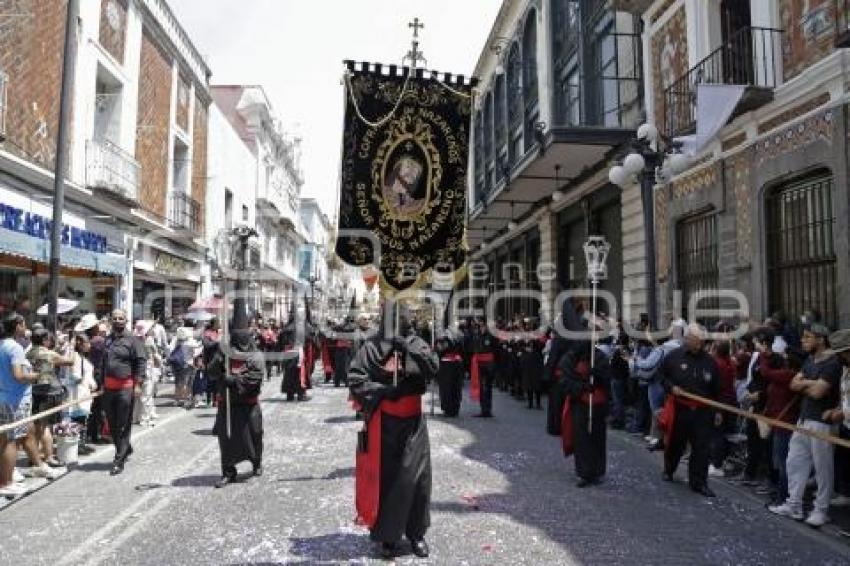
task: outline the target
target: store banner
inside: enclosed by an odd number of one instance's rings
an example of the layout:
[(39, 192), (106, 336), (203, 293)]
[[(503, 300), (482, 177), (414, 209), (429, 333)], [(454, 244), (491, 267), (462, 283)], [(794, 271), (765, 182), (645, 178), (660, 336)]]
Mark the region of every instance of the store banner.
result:
[[(473, 80), (410, 69), (364, 63), (357, 70), (353, 62), (348, 62), (345, 76), (346, 102), (343, 139), (339, 223), (336, 253), (347, 263), (355, 266), (378, 265), (385, 283), (397, 290), (411, 287), (430, 269), (439, 264), (460, 268), (466, 256), (464, 228), (466, 211), (466, 191)], [(380, 257), (376, 257), (375, 242), (380, 244)]]
[[(60, 264), (67, 267), (85, 269), (97, 272), (118, 275), (122, 275), (126, 272), (127, 266), (126, 259), (122, 256), (104, 253), (99, 253), (64, 245), (60, 249)], [(49, 241), (16, 231), (0, 228), (0, 253), (5, 253), (43, 263), (48, 263), (50, 258)]]

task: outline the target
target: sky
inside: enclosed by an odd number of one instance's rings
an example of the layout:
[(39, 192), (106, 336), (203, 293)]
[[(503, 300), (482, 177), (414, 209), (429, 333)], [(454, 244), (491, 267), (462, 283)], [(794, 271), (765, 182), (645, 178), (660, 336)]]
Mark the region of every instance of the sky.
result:
[(471, 75), (499, 9), (502, 0), (167, 0), (212, 71), (211, 84), (258, 84), (263, 86), (278, 117), (292, 130), (297, 130), (302, 138), (302, 164), (305, 180), (302, 196), (317, 198), (324, 211), (332, 218), (337, 208), (337, 193), (344, 96), (341, 82), (344, 59), (398, 64), (410, 48), (411, 34), (408, 23), (418, 16), (425, 26), (420, 32), (420, 47), (427, 60), (427, 68), (459, 74)]

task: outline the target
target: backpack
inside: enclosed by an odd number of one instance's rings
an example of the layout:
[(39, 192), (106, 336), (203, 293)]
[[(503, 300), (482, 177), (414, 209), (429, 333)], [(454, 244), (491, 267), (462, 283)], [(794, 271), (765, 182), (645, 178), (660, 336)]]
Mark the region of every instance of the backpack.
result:
[(185, 368), (188, 364), (188, 362), (185, 351), (185, 345), (182, 343), (177, 343), (169, 356), (168, 361), (169, 365), (174, 368), (181, 369)]

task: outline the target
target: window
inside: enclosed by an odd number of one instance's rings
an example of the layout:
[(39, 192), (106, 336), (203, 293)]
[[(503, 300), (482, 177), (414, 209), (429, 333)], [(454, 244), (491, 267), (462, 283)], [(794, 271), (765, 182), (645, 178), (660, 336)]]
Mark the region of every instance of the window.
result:
[(242, 205), (242, 221), (244, 222), (248, 222), (249, 220), (249, 210), (248, 206), (244, 205)]
[(827, 172), (822, 172), (777, 187), (766, 195), (766, 233), (769, 304), (770, 313), (782, 310), (789, 320), (798, 320), (805, 310), (815, 309), (820, 312), (825, 323), (834, 329), (837, 323), (836, 264), (833, 230), (835, 221), (832, 209), (832, 175)]
[(560, 88), (558, 94), (560, 105), (560, 120), (566, 125), (581, 125), (581, 93), (578, 68), (574, 61), (573, 66), (561, 81)]
[(537, 40), (536, 17), (536, 11), (531, 11), (528, 16), (523, 36), (522, 68), (523, 84), (523, 92), (527, 109), (532, 106), (536, 106), (538, 97), (537, 72)]
[(552, 0), (552, 23), (553, 53), (556, 63), (567, 60), (571, 53), (577, 49), (579, 36), (579, 4), (577, 0)]
[[(678, 223), (676, 231), (677, 253), (677, 273), (678, 289), (682, 294), (683, 317), (689, 319), (688, 310), (691, 297), (697, 292), (716, 291), (719, 287), (717, 214), (707, 214), (686, 219)], [(719, 301), (715, 298), (708, 298), (699, 301), (696, 306), (700, 309), (719, 308)], [(697, 320), (701, 323), (710, 326), (718, 320), (710, 318)]]
[(178, 138), (174, 138), (174, 144), (172, 166), (172, 187), (175, 192), (187, 192), (189, 184), (189, 171), (190, 167), (189, 156), (189, 147)]
[(233, 228), (233, 194), (229, 189), (225, 189), (225, 228), (229, 230)]

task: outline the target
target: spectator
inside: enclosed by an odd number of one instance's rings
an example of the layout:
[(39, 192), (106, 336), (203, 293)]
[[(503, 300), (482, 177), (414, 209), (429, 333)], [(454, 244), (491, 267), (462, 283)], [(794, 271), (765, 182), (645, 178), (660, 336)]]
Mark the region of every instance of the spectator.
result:
[[(70, 377), (68, 381), (68, 392), (70, 400), (75, 401), (88, 397), (98, 389), (98, 385), (94, 377), (94, 367), (88, 357), (91, 348), (91, 344), (86, 334), (82, 333), (75, 336), (75, 347), (72, 357), (73, 365), (71, 366)], [(78, 449), (79, 454), (84, 455), (90, 454), (95, 450), (86, 444), (87, 437), (86, 424), (91, 413), (92, 400), (79, 402), (70, 409), (70, 419), (83, 427), (83, 431), (80, 437), (80, 445)]]
[[(775, 348), (771, 356), (762, 356), (759, 361), (759, 371), (766, 383), (766, 404), (764, 412), (765, 416), (791, 424), (797, 423), (800, 398), (789, 387), (793, 377), (801, 370), (803, 359), (802, 354), (794, 350), (779, 351)], [(771, 432), (772, 463), (777, 475), (774, 504), (779, 505), (788, 498), (788, 480), (786, 462), (792, 432), (775, 426)]]
[[(12, 313), (3, 320), (3, 333), (5, 337), (0, 345), (0, 426), (17, 422), (29, 418), (31, 414), (32, 402), (31, 384), (36, 382), (40, 376), (33, 372), (19, 341), (24, 337), (27, 331), (24, 317)], [(21, 443), (29, 458), (32, 467), (30, 475), (54, 479), (60, 473), (44, 464), (38, 451), (33, 423), (19, 425), (0, 434), (0, 496), (17, 496), (26, 493), (26, 488), (16, 484), (13, 480), (17, 455), (17, 444)]]
[(185, 327), (179, 327), (169, 348), (170, 352), (168, 363), (175, 380), (175, 403), (187, 409), (192, 409), (191, 394), (191, 383), (194, 372), (191, 362), (194, 356), (192, 338), (189, 330)]
[(194, 407), (209, 406), (211, 398), (211, 393), (208, 388), (208, 380), (203, 363), (203, 357), (199, 355), (194, 357), (193, 365), (195, 373), (193, 381), (193, 395)]
[(146, 370), (147, 378), (142, 387), (141, 396), (135, 399), (134, 410), (134, 423), (143, 426), (154, 426), (157, 416), (155, 404), (155, 390), (161, 374), (162, 362), (153, 332), (154, 321), (146, 320), (141, 320), (136, 322), (134, 329), (135, 336), (144, 343), (146, 355)]
[[(830, 344), (840, 359), (844, 368), (841, 380), (841, 402), (840, 406), (831, 410), (828, 416), (830, 421), (839, 425), (839, 436), (846, 440), (850, 439), (850, 330), (842, 330), (833, 334), (830, 338)], [(850, 505), (850, 450), (843, 446), (835, 447), (835, 491), (836, 495), (831, 501), (831, 507), (841, 507)]]
[[(755, 413), (763, 414), (766, 403), (766, 384), (759, 371), (759, 360), (770, 355), (772, 346), (775, 342), (775, 336), (770, 328), (765, 327), (756, 331), (753, 338), (755, 351), (750, 358), (746, 382), (740, 385), (737, 394), (740, 407)], [(759, 428), (758, 422), (752, 419), (747, 419), (746, 425), (747, 447), (747, 460), (742, 483), (747, 486), (760, 486), (762, 473), (769, 467), (767, 435), (764, 430)], [(784, 341), (776, 346), (784, 352)], [(760, 487), (759, 491), (767, 492), (768, 487)]]
[[(37, 414), (55, 408), (64, 401), (65, 391), (58, 377), (57, 368), (61, 366), (72, 366), (73, 360), (69, 357), (64, 357), (52, 349), (54, 345), (52, 335), (43, 328), (32, 332), (32, 347), (26, 354), (34, 373), (38, 374), (38, 380), (32, 385), (32, 413)], [(55, 459), (52, 432), (52, 426), (61, 422), (61, 415), (58, 411), (35, 421), (34, 434), (46, 464), (53, 467), (61, 467), (60, 463)]]
[[(734, 406), (736, 405), (735, 383), (737, 372), (735, 360), (731, 355), (731, 347), (728, 341), (724, 340), (715, 343), (713, 347), (713, 357), (719, 371), (720, 379), (720, 387), (718, 399), (721, 403)], [(722, 417), (722, 422), (715, 427), (711, 450), (711, 463), (709, 467), (709, 477), (724, 477), (724, 463), (728, 455), (729, 449), (728, 442), (726, 438), (728, 434), (734, 431), (737, 420), (735, 415), (723, 412)]]
[[(828, 349), (828, 329), (820, 323), (814, 323), (804, 330), (802, 340), (804, 349), (808, 356), (801, 371), (791, 380), (790, 389), (802, 396), (799, 427), (824, 434), (830, 434), (831, 423), (823, 417), (831, 417), (830, 411), (839, 405), (839, 383), (842, 372), (842, 367), (835, 353)], [(806, 520), (807, 525), (818, 528), (829, 521), (828, 512), (834, 481), (834, 446), (830, 443), (796, 432), (791, 437), (787, 465), (789, 496), (784, 504), (769, 507), (771, 512), (799, 520), (803, 519), (803, 496), (810, 473), (814, 469), (817, 486), (814, 509)]]

